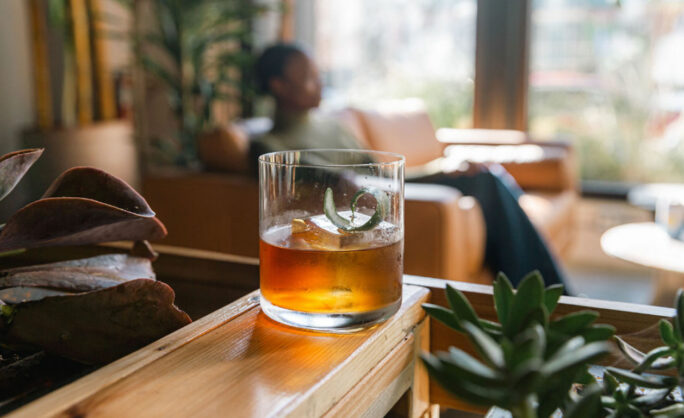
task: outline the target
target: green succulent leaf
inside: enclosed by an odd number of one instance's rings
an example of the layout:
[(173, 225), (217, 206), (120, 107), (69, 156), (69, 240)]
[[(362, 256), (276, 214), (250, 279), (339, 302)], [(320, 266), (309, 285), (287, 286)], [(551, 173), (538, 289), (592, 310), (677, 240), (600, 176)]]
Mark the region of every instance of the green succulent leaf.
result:
[(601, 406), (601, 396), (602, 388), (598, 385), (591, 385), (585, 389), (580, 398), (569, 405), (564, 414), (564, 418), (583, 418), (600, 416)]
[[(542, 372), (547, 376), (562, 372), (579, 366), (583, 366), (597, 359), (610, 352), (611, 348), (609, 344), (605, 342), (595, 342), (583, 346), (573, 351), (565, 351), (562, 347), (543, 367)], [(561, 351), (564, 354), (560, 355)]]
[(459, 321), (466, 321), (479, 326), (479, 319), (471, 305), (464, 294), (447, 283), (445, 292), (447, 300), (454, 314)]
[(559, 284), (557, 285), (551, 285), (545, 289), (544, 298), (544, 304), (549, 314), (553, 313), (564, 290), (564, 287)]
[(544, 287), (543, 281), (538, 272), (534, 272), (523, 279), (514, 296), (510, 311), (510, 319), (508, 323), (508, 327), (504, 327), (504, 334), (511, 337), (526, 327), (525, 320), (532, 311), (540, 307), (543, 301)]
[(635, 373), (641, 373), (650, 369), (659, 369), (668, 368), (674, 366), (675, 362), (671, 356), (675, 353), (675, 350), (669, 347), (665, 346), (663, 347), (659, 347), (652, 350), (644, 356), (643, 360), (632, 370)]
[(661, 402), (671, 393), (671, 389), (667, 388), (663, 389), (660, 389), (649, 391), (643, 395), (639, 396), (633, 400), (632, 399), (632, 404), (640, 408), (646, 408), (650, 409)]
[(650, 376), (644, 376), (628, 371), (612, 367), (608, 367), (607, 370), (618, 379), (626, 383), (646, 388), (658, 389), (671, 388), (675, 387), (677, 384), (677, 378), (668, 376), (658, 376), (654, 375)]
[(675, 348), (680, 342), (676, 336), (674, 329), (672, 325), (669, 321), (665, 319), (661, 319), (659, 322), (659, 331), (662, 339), (664, 343), (673, 348)]
[(510, 361), (506, 362), (509, 369), (514, 371), (522, 364), (532, 359), (542, 360), (543, 358), (545, 347), (545, 340), (544, 329), (538, 324), (531, 327), (526, 330), (516, 338), (515, 344), (512, 352)]
[(435, 379), (441, 386), (458, 398), (463, 400), (471, 404), (486, 406), (499, 405), (507, 405), (507, 400), (508, 396), (505, 388), (484, 387), (476, 385), (464, 379), (454, 379), (437, 357), (428, 354), (421, 356), (423, 363), (426, 367), (431, 377)]
[(493, 284), (494, 303), (499, 321), (505, 330), (508, 326), (510, 315), (510, 309), (513, 302), (514, 294), (513, 287), (506, 275), (502, 272), (499, 272), (496, 279)]
[(684, 341), (684, 290), (681, 288), (677, 290), (676, 301), (675, 307), (677, 311), (676, 315), (677, 321), (676, 333), (679, 337), (679, 341)]
[(464, 332), (459, 322), (454, 315), (452, 311), (448, 309), (441, 306), (427, 303), (422, 305), (423, 308), (429, 316), (437, 320), (447, 326), (459, 332)]
[(603, 341), (611, 339), (615, 333), (615, 327), (605, 324), (597, 324), (580, 331), (578, 334), (582, 336), (587, 343), (592, 342), (599, 341)]
[(655, 418), (681, 418), (684, 414), (684, 404), (680, 403), (677, 403), (664, 408), (650, 411), (651, 415)]
[(523, 321), (523, 324), (525, 324), (525, 327), (529, 327), (534, 324), (538, 324), (546, 328), (549, 323), (549, 313), (544, 305), (539, 305), (541, 306), (536, 307), (530, 311)]
[(499, 372), (491, 368), (486, 366), (476, 359), (463, 351), (450, 346), (449, 353), (438, 353), (437, 357), (449, 372), (453, 374), (454, 378), (460, 378), (470, 380), (476, 383), (486, 385), (497, 385), (501, 386), (505, 383), (503, 380), (504, 376)]
[(579, 311), (567, 315), (557, 320), (553, 321), (549, 324), (550, 329), (567, 334), (572, 335), (589, 326), (598, 318), (598, 313), (594, 311)]
[(645, 354), (628, 343), (619, 336), (615, 336), (614, 338), (619, 349), (628, 360), (634, 364), (637, 365), (643, 361), (645, 357)]
[(603, 377), (604, 389), (604, 393), (608, 395), (613, 393), (619, 388), (620, 384), (617, 378), (608, 371), (605, 371)]
[(501, 324), (491, 321), (483, 319), (479, 319), (478, 321), (481, 328), (493, 336), (498, 337), (502, 335), (502, 328)]
[(561, 357), (565, 355), (573, 352), (583, 346), (586, 342), (583, 337), (577, 336), (567, 340), (564, 344), (561, 345), (557, 351), (556, 350), (552, 357)]
[(464, 320), (461, 325), (478, 352), (482, 357), (484, 361), (494, 367), (500, 368), (504, 368), (504, 356), (501, 348), (491, 337), (477, 326)]

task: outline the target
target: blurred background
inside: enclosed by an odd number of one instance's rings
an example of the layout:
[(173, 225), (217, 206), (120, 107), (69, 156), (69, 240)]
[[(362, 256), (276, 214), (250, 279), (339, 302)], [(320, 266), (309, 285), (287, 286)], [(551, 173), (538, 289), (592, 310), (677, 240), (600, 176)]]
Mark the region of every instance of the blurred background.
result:
[[(604, 255), (599, 238), (611, 227), (632, 222), (653, 221), (654, 208), (630, 203), (628, 195), (635, 185), (684, 182), (684, 0), (529, 0), (502, 18), (492, 0), (286, 0), (282, 1), (150, 0), (2, 0), (0, 10), (0, 152), (44, 144), (64, 148), (41, 162), (48, 173), (74, 162), (91, 161), (137, 185), (150, 166), (199, 168), (194, 141), (215, 124), (269, 115), (270, 103), (254, 93), (250, 70), (255, 54), (265, 45), (278, 40), (295, 41), (307, 48), (320, 66), (324, 85), (323, 108), (334, 109), (348, 106), (373, 107), (387, 100), (411, 97), (422, 99), (435, 127), (470, 128), (513, 128), (527, 131), (534, 140), (572, 142), (576, 153), (582, 196), (578, 209), (577, 241), (565, 261), (579, 292), (594, 297), (648, 303), (653, 289), (654, 271)], [(489, 110), (477, 94), (494, 89), (493, 103), (504, 103), (508, 127), (486, 122)], [(9, 213), (39, 191), (46, 177), (39, 172), (2, 213)], [(498, 48), (491, 39), (504, 32), (505, 49)], [(484, 62), (496, 72), (477, 67)]]

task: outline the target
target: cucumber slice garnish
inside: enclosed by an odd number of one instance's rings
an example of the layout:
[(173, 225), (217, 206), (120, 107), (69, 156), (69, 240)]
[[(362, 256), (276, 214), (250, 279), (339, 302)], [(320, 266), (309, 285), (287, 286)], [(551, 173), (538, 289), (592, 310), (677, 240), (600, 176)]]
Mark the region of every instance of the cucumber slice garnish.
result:
[(368, 221), (361, 225), (356, 226), (352, 225), (351, 221), (341, 216), (337, 211), (334, 202), (332, 188), (327, 188), (324, 197), (324, 212), (327, 218), (338, 228), (347, 232), (366, 231), (375, 227), (384, 220), (388, 213), (390, 203), (389, 198), (386, 193), (376, 188), (370, 187), (364, 187), (357, 191), (351, 200), (351, 211), (353, 220), (358, 201), (364, 194), (371, 194), (377, 202), (375, 211)]

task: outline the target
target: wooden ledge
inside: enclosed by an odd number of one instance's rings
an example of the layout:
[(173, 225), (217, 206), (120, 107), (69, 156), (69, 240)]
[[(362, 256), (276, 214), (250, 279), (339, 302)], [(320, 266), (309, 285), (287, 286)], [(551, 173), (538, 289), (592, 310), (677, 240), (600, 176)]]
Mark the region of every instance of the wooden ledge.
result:
[[(353, 334), (339, 335), (306, 332), (275, 323), (262, 314), (258, 304), (258, 292), (254, 292), (158, 341), (36, 401), (14, 412), (11, 416), (24, 417), (63, 415), (68, 416), (252, 416), (256, 417), (277, 416), (317, 417), (328, 413), (339, 416), (340, 412), (353, 410), (359, 396), (345, 396), (363, 381), (374, 382), (381, 378), (385, 379), (384, 385), (364, 385), (366, 404), (374, 410), (380, 405), (374, 398), (390, 408), (407, 389), (412, 380), (406, 377), (414, 373), (415, 357), (421, 344), (414, 341), (425, 337), (427, 324), (421, 304), (429, 299), (429, 290), (415, 286), (404, 286), (404, 300), (399, 312), (386, 322), (376, 327)], [(388, 379), (374, 367), (387, 363), (389, 357), (396, 366), (385, 368), (391, 375)], [(386, 391), (387, 387), (397, 387), (391, 394)]]

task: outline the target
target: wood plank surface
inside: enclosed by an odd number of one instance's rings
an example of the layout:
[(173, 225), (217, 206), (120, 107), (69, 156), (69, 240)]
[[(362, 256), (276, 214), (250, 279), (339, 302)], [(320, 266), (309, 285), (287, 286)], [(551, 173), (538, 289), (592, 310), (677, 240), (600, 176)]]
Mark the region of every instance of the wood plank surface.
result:
[(338, 335), (308, 332), (284, 326), (269, 320), (259, 309), (256, 300), (256, 292), (150, 345), (16, 411), (11, 416), (23, 417), (44, 416), (215, 416), (256, 417), (279, 416), (308, 417), (320, 416), (327, 412), (396, 347), (403, 341), (412, 337), (413, 329), (425, 318), (421, 305), (429, 296), (429, 290), (414, 286), (404, 286), (404, 300), (400, 311), (385, 323), (357, 333)]
[[(562, 296), (555, 314), (563, 315), (580, 310), (593, 310), (598, 312), (600, 316), (596, 323), (609, 324), (614, 326), (617, 334), (639, 349), (645, 352), (662, 344), (659, 336), (658, 323), (662, 318), (671, 319), (675, 313), (674, 309), (648, 305), (644, 305)], [(406, 275), (403, 280), (405, 284), (420, 286), (430, 289), (431, 293), (430, 303), (448, 307), (444, 290), (447, 283), (463, 292), (479, 316), (489, 320), (497, 320), (492, 298), (492, 287), (488, 286)], [(454, 346), (469, 352), (475, 353), (465, 337), (436, 321), (430, 320), (430, 352), (447, 351), (449, 346)], [(465, 411), (482, 412), (479, 408), (467, 405), (456, 399), (446, 392), (435, 382), (430, 383), (430, 402)], [(622, 367), (631, 367), (619, 355), (615, 354), (604, 359), (600, 364)]]
[(415, 353), (414, 349), (415, 337), (411, 335), (402, 341), (377, 365), (357, 384), (330, 410), (324, 416), (328, 418), (338, 418), (372, 416), (384, 416), (398, 400), (410, 387), (413, 375), (412, 368), (415, 358)]
[[(152, 264), (158, 279), (170, 285), (176, 293), (176, 304), (194, 319), (200, 318), (226, 305), (259, 288), (259, 259), (207, 251), (160, 245), (154, 244), (154, 248), (159, 254), (159, 258)], [(14, 256), (3, 258), (3, 268), (34, 264), (46, 263), (70, 259), (84, 258), (111, 253), (127, 253), (133, 244), (127, 241), (93, 246), (59, 247), (30, 250)]]

